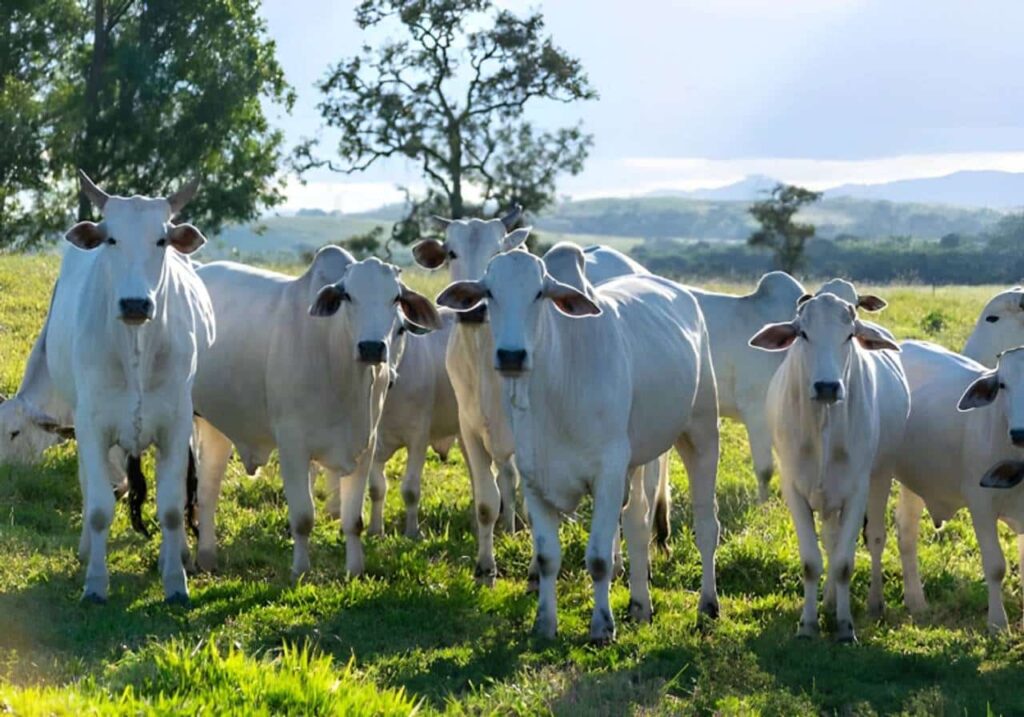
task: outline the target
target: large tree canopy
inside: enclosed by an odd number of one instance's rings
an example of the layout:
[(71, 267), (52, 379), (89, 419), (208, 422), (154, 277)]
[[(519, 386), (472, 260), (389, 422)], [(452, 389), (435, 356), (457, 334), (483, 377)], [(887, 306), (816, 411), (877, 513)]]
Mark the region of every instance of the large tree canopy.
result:
[[(365, 0), (357, 8), (356, 21), (363, 30), (389, 31), (388, 38), (335, 65), (319, 87), (325, 96), (319, 107), (327, 125), (340, 131), (337, 161), (315, 157), (316, 140), (308, 141), (295, 152), (300, 170), (322, 165), (347, 174), (363, 170), (385, 158), (405, 158), (417, 162), (427, 186), (427, 196), (412, 204), (412, 219), (433, 212), (459, 218), (475, 210), (474, 202), (495, 200), (501, 205), (521, 204), (535, 212), (553, 201), (557, 175), (579, 173), (592, 141), (579, 125), (541, 132), (522, 116), (525, 106), (535, 100), (569, 102), (597, 97), (578, 61), (559, 48), (545, 32), (542, 14), (533, 11), (524, 17), (494, 8), (490, 0)], [(397, 238), (408, 243), (418, 232), (413, 230)]]
[[(274, 105), (290, 109), (293, 99), (259, 13), (257, 0), (13, 0), (0, 8), (0, 33), (17, 39), (14, 52), (0, 41), (0, 130), (19, 132), (31, 139), (0, 151), (21, 153), (10, 162), (0, 162), (0, 245), (11, 242), (10, 228), (22, 233), (21, 241), (36, 238), (40, 216), (48, 206), (65, 211), (77, 203), (79, 218), (91, 213), (87, 203), (78, 203), (74, 173), (79, 166), (112, 192), (160, 194), (196, 175), (203, 180), (203, 189), (187, 212), (208, 231), (215, 231), (226, 221), (247, 221), (283, 199), (278, 167), (282, 159), (283, 134), (270, 126), (264, 110)], [(16, 215), (4, 212), (3, 192), (17, 197)], [(35, 52), (26, 52), (25, 28), (36, 28)], [(8, 55), (20, 55), (22, 67), (11, 70)], [(30, 202), (25, 200), (27, 190), (42, 192)], [(18, 87), (28, 84), (28, 95)]]

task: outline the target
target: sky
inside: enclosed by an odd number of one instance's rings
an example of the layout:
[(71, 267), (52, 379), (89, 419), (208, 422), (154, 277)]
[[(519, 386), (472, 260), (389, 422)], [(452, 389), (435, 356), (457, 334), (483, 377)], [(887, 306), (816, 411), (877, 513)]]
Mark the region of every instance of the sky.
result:
[[(526, 114), (540, 126), (553, 128), (582, 121), (596, 142), (583, 173), (559, 180), (558, 193), (576, 198), (635, 195), (657, 190), (721, 186), (755, 173), (820, 189), (847, 182), (872, 183), (945, 174), (962, 169), (1024, 170), (1024, 45), (1018, 36), (1024, 24), (1024, 2), (1015, 0), (581, 0), (496, 0), (497, 5), (521, 12), (539, 7), (557, 44), (580, 59), (601, 99), (567, 106), (552, 103), (535, 107)], [(367, 39), (355, 25), (353, 0), (264, 0), (263, 12), (278, 49), (278, 57), (299, 98), (291, 115), (276, 113), (275, 120), (285, 130), (289, 145), (321, 133), (329, 154), (332, 135), (322, 132), (315, 84), (334, 62), (357, 53)], [(402, 198), (395, 184), (419, 186), (415, 167), (397, 159), (353, 176), (319, 170), (308, 174), (306, 186), (290, 181), (285, 209), (308, 207), (360, 211)]]

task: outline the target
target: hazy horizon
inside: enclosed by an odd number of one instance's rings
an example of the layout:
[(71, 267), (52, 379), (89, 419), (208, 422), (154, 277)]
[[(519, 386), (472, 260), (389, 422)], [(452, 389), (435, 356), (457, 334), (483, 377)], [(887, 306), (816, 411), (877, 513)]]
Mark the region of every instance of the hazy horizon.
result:
[[(659, 190), (718, 188), (757, 173), (819, 189), (847, 183), (869, 184), (944, 175), (963, 170), (1024, 171), (1024, 80), (1016, 70), (1024, 59), (1024, 47), (1011, 36), (1024, 18), (1024, 4), (991, 1), (964, 5), (950, 1), (889, 3), (866, 0), (793, 0), (784, 4), (754, 0), (718, 0), (708, 3), (637, 0), (625, 6), (612, 0), (541, 2), (498, 0), (497, 4), (521, 12), (538, 5), (556, 42), (581, 60), (601, 96), (599, 101), (566, 106), (538, 105), (528, 116), (544, 128), (582, 121), (596, 142), (582, 175), (560, 179), (558, 193), (578, 198), (639, 195)], [(287, 76), (299, 96), (294, 113), (277, 117), (290, 145), (319, 132), (318, 93), (312, 85), (338, 60), (355, 53), (364, 39), (355, 24), (353, 0), (266, 0), (263, 11)], [(316, 208), (357, 212), (401, 199), (394, 185), (420, 186), (414, 166), (395, 160), (348, 177), (320, 170), (308, 173), (306, 186), (290, 183), (285, 209)], [(324, 151), (334, 152), (329, 132)]]

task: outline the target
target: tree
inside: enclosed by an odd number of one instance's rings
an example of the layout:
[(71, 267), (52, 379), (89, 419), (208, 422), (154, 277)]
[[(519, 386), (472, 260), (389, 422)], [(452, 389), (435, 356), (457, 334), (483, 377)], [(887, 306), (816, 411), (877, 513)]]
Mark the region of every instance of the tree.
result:
[(407, 244), (419, 237), (421, 221), (433, 213), (460, 218), (479, 209), (471, 200), (496, 200), (501, 207), (519, 204), (536, 213), (554, 200), (557, 175), (580, 172), (593, 140), (579, 125), (542, 132), (521, 117), (525, 106), (539, 100), (567, 102), (597, 98), (579, 61), (558, 48), (544, 32), (543, 16), (537, 11), (523, 17), (495, 8), (490, 0), (363, 0), (355, 14), (360, 29), (389, 29), (394, 25), (402, 38), (382, 40), (377, 47), (364, 46), (359, 55), (340, 61), (319, 86), (324, 97), (318, 108), (327, 125), (342, 132), (337, 148), (340, 162), (314, 157), (317, 140), (308, 140), (295, 150), (295, 165), (301, 170), (322, 166), (344, 173), (359, 172), (386, 158), (408, 158), (418, 163), (427, 187), (426, 195), (411, 202), (406, 221), (396, 224), (393, 239)]
[[(91, 0), (88, 38), (73, 59), (64, 81), (62, 116), (68, 119), (55, 152), (66, 175), (80, 165), (97, 182), (116, 191), (158, 194), (192, 176), (202, 177), (203, 189), (188, 209), (190, 218), (201, 223), (205, 231), (216, 232), (225, 221), (255, 219), (262, 206), (273, 206), (283, 200), (278, 168), (282, 158), (283, 134), (269, 126), (262, 103), (283, 105), (289, 111), (295, 98), (275, 57), (275, 48), (258, 13), (259, 0)], [(79, 204), (79, 218), (87, 217), (91, 208), (85, 203)]]
[(774, 252), (777, 265), (786, 272), (793, 273), (803, 265), (805, 244), (815, 233), (815, 225), (793, 221), (794, 215), (803, 207), (819, 200), (823, 194), (792, 185), (787, 185), (779, 183), (772, 189), (770, 198), (753, 204), (748, 211), (762, 226), (749, 236), (748, 244), (752, 246), (770, 247)]

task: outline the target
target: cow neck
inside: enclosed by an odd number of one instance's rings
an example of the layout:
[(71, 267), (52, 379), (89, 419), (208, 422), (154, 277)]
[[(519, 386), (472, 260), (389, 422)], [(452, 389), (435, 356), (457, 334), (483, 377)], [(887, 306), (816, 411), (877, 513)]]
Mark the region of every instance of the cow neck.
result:
[[(977, 473), (977, 480), (993, 465), (1001, 460), (1007, 459), (1024, 460), (1024, 450), (1015, 448), (1009, 441), (1009, 421), (1007, 414), (1006, 403), (1002, 396), (997, 396), (995, 404), (974, 409), (966, 414), (969, 428), (965, 433), (965, 441), (978, 441), (989, 448), (985, 453), (993, 458), (988, 465), (971, 466)], [(982, 374), (972, 376), (972, 381)], [(965, 451), (964, 455), (970, 454)]]
[(329, 391), (335, 396), (346, 399), (354, 398), (360, 402), (359, 407), (370, 401), (370, 394), (376, 374), (372, 367), (362, 364), (355, 357), (356, 336), (346, 312), (339, 312), (339, 314), (329, 318), (303, 317), (303, 320), (321, 324), (324, 335), (328, 360)]

